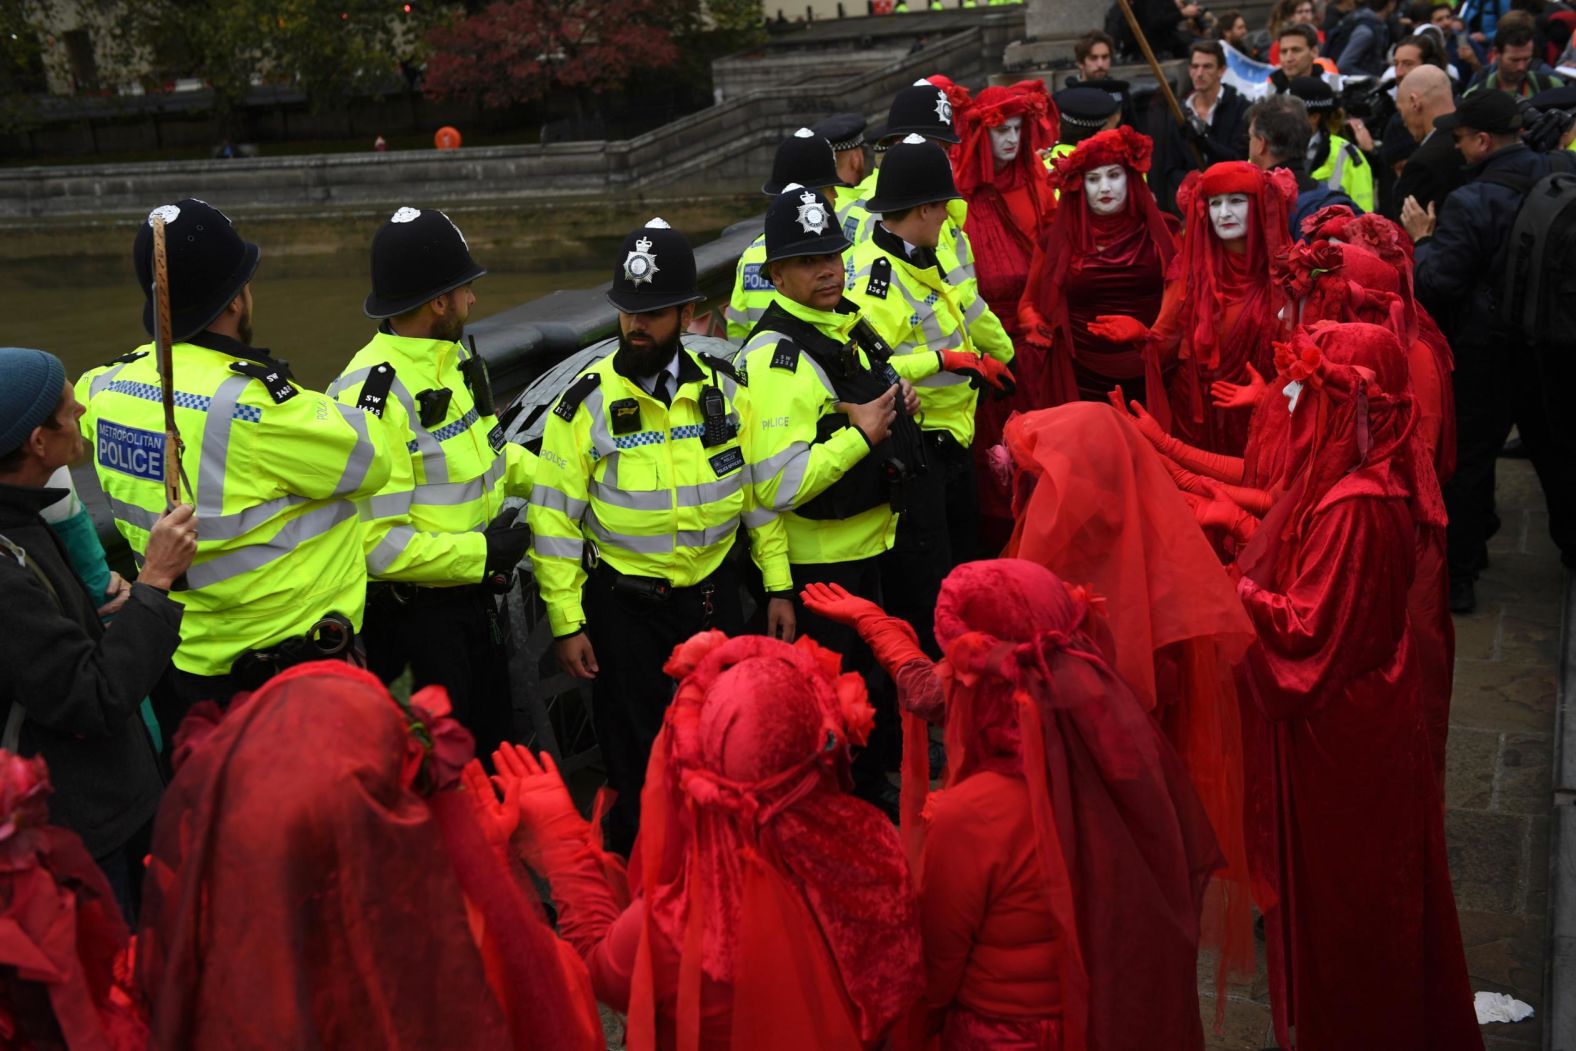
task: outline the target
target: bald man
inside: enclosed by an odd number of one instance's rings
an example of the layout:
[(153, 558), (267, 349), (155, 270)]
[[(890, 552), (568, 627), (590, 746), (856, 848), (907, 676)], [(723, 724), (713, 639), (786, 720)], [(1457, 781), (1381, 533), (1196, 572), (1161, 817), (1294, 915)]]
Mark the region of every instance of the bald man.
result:
[(1426, 211), (1431, 204), (1438, 206), (1463, 180), (1462, 161), (1449, 133), (1437, 130), (1434, 125), (1437, 118), (1454, 112), (1456, 105), (1449, 76), (1439, 67), (1424, 64), (1405, 75), (1397, 91), (1396, 102), (1402, 121), (1419, 145), (1406, 162), (1391, 196), (1392, 204), (1387, 214), (1398, 221), (1401, 208), (1409, 196), (1415, 198), (1419, 207)]

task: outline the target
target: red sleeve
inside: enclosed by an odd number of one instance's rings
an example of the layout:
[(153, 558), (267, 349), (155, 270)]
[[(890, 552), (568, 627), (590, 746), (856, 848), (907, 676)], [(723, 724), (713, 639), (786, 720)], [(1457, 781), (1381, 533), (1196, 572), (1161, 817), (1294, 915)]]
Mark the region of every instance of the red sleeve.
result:
[(620, 914), (605, 930), (605, 935), (585, 957), (596, 999), (620, 1012), (628, 1012), (632, 975), (634, 970), (641, 933), (645, 920), (644, 899), (638, 899)]
[(1257, 693), (1270, 719), (1289, 719), (1310, 716), (1354, 678), (1391, 661), (1406, 629), (1406, 602), (1415, 560), (1409, 513), (1403, 500), (1359, 497), (1341, 500), (1315, 513), (1296, 557), (1295, 577), (1283, 594), (1262, 587), (1245, 577), (1239, 583), (1239, 593), (1258, 633), (1259, 645), (1248, 651)]
[(608, 856), (600, 853), (587, 844), (566, 842), (547, 853), (544, 863), (559, 917), (559, 934), (589, 963), (598, 947), (610, 937), (610, 930), (630, 911), (605, 867)]
[(978, 932), (986, 916), (991, 878), (990, 862), (1000, 853), (1000, 846), (982, 825), (963, 795), (961, 787), (935, 795), (918, 876), (918, 895), (927, 974), (927, 999), (933, 1008), (942, 1008), (951, 1003), (958, 992)]
[(909, 661), (898, 669), (894, 675), (899, 701), (903, 709), (934, 725), (942, 724), (945, 716), (945, 693), (936, 671), (936, 665), (928, 659)]

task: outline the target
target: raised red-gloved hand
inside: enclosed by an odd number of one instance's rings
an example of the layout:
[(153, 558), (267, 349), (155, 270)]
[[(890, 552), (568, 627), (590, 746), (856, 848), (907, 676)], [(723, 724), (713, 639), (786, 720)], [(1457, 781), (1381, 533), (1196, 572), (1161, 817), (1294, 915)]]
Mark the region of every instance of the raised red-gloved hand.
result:
[(1095, 320), (1086, 325), (1086, 331), (1091, 335), (1111, 343), (1120, 343), (1127, 344), (1141, 342), (1148, 339), (1151, 333), (1150, 328), (1134, 318), (1123, 315), (1098, 315)]
[(515, 841), (525, 863), (539, 872), (550, 872), (555, 851), (566, 847), (576, 849), (587, 841), (590, 827), (577, 810), (550, 754), (544, 751), (539, 759), (521, 745), (505, 743), (492, 754), (498, 772), (493, 781), (503, 789), (506, 802), (512, 799), (519, 823)]
[(462, 789), (471, 805), (486, 839), (500, 854), (507, 854), (509, 843), (519, 821), (519, 812), (512, 799), (508, 798), (509, 786), (501, 783), (506, 798), (501, 801), (479, 761), (473, 758), (461, 769), (460, 778)]
[(929, 660), (920, 647), (914, 629), (905, 621), (887, 614), (875, 603), (853, 595), (838, 584), (810, 583), (801, 592), (801, 598), (807, 609), (831, 620), (853, 627), (867, 644), (883, 667), (893, 676), (902, 667), (917, 660)]
[(1211, 393), (1213, 404), (1216, 408), (1232, 409), (1251, 408), (1268, 385), (1261, 375), (1250, 364), (1246, 364), (1248, 376), (1245, 384), (1235, 384), (1220, 379), (1211, 384)]
[(987, 383), (998, 397), (1010, 395), (1015, 389), (1015, 379), (1007, 366), (990, 356), (957, 350), (942, 350), (938, 352), (942, 370), (969, 377), (976, 389)]
[(1195, 494), (1202, 497), (1211, 497), (1214, 493), (1207, 480), (1178, 464), (1163, 454), (1161, 459), (1174, 483), (1185, 493)]

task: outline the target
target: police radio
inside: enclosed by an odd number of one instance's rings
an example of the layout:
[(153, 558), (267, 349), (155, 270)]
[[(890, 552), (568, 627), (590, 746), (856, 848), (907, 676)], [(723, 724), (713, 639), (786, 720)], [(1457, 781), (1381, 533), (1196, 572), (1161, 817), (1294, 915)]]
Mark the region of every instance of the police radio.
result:
[(703, 428), (702, 441), (704, 447), (712, 447), (723, 444), (733, 439), (737, 431), (728, 419), (726, 400), (718, 387), (713, 384), (702, 388), (700, 395), (700, 406), (703, 418)]

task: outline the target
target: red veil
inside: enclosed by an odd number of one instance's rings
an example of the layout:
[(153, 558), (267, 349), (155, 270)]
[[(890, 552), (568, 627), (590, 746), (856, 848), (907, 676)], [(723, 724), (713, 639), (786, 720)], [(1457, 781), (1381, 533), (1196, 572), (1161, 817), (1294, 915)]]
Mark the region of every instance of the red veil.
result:
[(44, 760), (0, 751), (0, 1046), (25, 1051), (35, 1047), (64, 1047), (73, 1051), (138, 1051), (148, 1046), (148, 1031), (122, 984), (129, 935), (107, 881), (74, 832), (48, 824), (47, 797), (51, 789)]
[(875, 1045), (921, 997), (924, 985), (916, 904), (897, 832), (878, 810), (846, 793), (849, 745), (862, 743), (874, 720), (860, 675), (840, 673), (840, 658), (804, 636), (793, 646), (765, 637), (729, 638), (714, 630), (677, 647), (665, 670), (681, 681), (654, 747), (642, 799), (642, 826), (631, 865), (632, 888), (646, 897), (646, 915), (631, 986), (628, 1045), (635, 1051), (658, 1047), (652, 940), (661, 936), (680, 949), (676, 1046), (687, 1051), (700, 1045), (702, 979), (732, 986), (732, 1047), (764, 1051), (850, 1051)]
[[(1062, 935), (1063, 1047), (1071, 1051), (1149, 1046), (1181, 1049), (1203, 1045), (1197, 994), (1198, 919), (1205, 885), (1221, 861), (1205, 815), (1176, 755), (1129, 686), (1117, 675), (1088, 631), (1089, 603), (1082, 589), (1067, 589), (1053, 573), (1029, 561), (1005, 559), (962, 564), (948, 576), (939, 596), (934, 627), (947, 659), (936, 668), (946, 695), (947, 787), (985, 769), (1023, 778), (1028, 788), (1038, 857), (1052, 914)], [(922, 809), (926, 778), (905, 767), (905, 795), (916, 789), (921, 798), (904, 800), (905, 811)]]
[(157, 817), (138, 951), (138, 977), (151, 1006), (154, 1044), (161, 1048), (324, 1046), (342, 1049), (583, 1049), (600, 1045), (601, 1036), (583, 969), (575, 972), (525, 890), (525, 877), (486, 842), (470, 804), (455, 786), (459, 768), (471, 755), (470, 735), (447, 717), (447, 697), (439, 687), (420, 691), (403, 711), (374, 675), (339, 662), (315, 662), (285, 671), (221, 715), (212, 704), (195, 708), (177, 735), (177, 770)]

